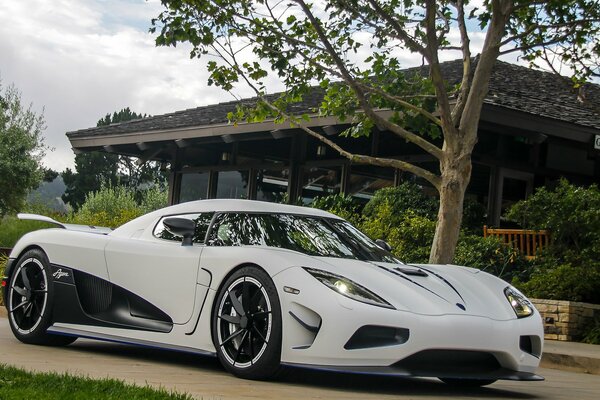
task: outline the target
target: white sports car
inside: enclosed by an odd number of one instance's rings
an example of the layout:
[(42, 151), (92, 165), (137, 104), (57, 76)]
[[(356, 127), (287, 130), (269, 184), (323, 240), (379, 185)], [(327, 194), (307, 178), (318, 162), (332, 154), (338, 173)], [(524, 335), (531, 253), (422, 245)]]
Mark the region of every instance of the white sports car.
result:
[(283, 365), (366, 374), (437, 377), (448, 383), (483, 385), (499, 379), (522, 380), (542, 380), (535, 372), (542, 354), (543, 330), (539, 313), (519, 291), (492, 275), (471, 268), (449, 265), (404, 265), (386, 250), (384, 241), (375, 243), (343, 219), (318, 209), (243, 200), (206, 200), (178, 204), (144, 215), (114, 230), (63, 224), (42, 216), (20, 215), (24, 218), (46, 220), (64, 228), (39, 230), (23, 236), (12, 251), (2, 284), (12, 332), (21, 342), (33, 344), (66, 345), (81, 337), (142, 345), (218, 356), (225, 369), (242, 378), (263, 379), (274, 376)]

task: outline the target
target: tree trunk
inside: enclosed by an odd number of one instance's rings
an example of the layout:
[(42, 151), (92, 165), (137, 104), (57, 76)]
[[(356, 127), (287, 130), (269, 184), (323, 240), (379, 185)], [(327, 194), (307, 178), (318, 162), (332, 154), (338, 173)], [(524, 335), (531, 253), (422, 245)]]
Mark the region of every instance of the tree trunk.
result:
[(440, 162), (441, 169), (440, 204), (437, 223), (430, 256), (429, 262), (437, 264), (447, 264), (452, 263), (459, 236), (463, 213), (463, 204), (466, 189), (470, 180), (472, 163), (469, 151), (468, 155), (458, 156), (459, 157), (445, 155), (444, 159)]

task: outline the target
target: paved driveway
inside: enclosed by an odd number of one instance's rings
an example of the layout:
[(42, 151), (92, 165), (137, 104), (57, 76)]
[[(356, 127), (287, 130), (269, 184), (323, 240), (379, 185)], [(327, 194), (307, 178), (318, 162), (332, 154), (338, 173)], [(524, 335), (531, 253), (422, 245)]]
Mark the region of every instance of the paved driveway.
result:
[(198, 398), (209, 399), (406, 399), (431, 399), (438, 398), (471, 399), (479, 398), (492, 399), (597, 399), (600, 392), (600, 380), (598, 376), (544, 369), (539, 372), (548, 379), (544, 382), (498, 382), (485, 389), (468, 390), (455, 390), (435, 380), (427, 379), (401, 379), (379, 378), (311, 372), (302, 370), (295, 371), (279, 382), (260, 382), (237, 379), (222, 370), (217, 360), (187, 354), (145, 349), (130, 346), (84, 340), (80, 340), (65, 348), (52, 348), (20, 344), (11, 334), (7, 319), (0, 316), (0, 362), (22, 367), (29, 370), (66, 372), (93, 377), (111, 377), (142, 385), (146, 384), (187, 392)]

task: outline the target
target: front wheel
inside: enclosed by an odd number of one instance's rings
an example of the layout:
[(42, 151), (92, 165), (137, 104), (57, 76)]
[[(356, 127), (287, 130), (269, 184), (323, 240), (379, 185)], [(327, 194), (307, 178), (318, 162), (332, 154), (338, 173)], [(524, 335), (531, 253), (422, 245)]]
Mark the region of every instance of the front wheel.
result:
[(26, 252), (19, 260), (11, 275), (8, 286), (7, 307), (10, 327), (15, 337), (23, 343), (43, 345), (68, 345), (77, 339), (73, 337), (61, 336), (48, 334), (46, 330), (52, 324), (51, 317), (54, 297), (54, 289), (50, 267), (45, 253), (37, 249)]
[(256, 267), (244, 267), (228, 278), (220, 291), (214, 304), (212, 320), (212, 332), (213, 340), (220, 361), (227, 370), (236, 376), (247, 379), (267, 379), (276, 375), (280, 368), (282, 327), (281, 316), (281, 309), (276, 289), (272, 281), (266, 272)]

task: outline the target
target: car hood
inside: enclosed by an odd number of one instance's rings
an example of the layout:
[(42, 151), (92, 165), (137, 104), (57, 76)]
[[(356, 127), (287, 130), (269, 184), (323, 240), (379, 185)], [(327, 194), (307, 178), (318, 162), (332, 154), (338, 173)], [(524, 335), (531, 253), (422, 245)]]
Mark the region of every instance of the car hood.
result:
[(460, 266), (427, 264), (411, 265), (318, 257), (321, 262), (319, 267), (328, 271), (345, 277), (365, 287), (386, 300), (397, 309), (414, 313), (430, 315), (461, 314), (481, 316), (499, 320), (505, 320), (517, 318), (504, 294), (504, 289), (509, 285), (500, 279), (484, 272), (470, 268)]

